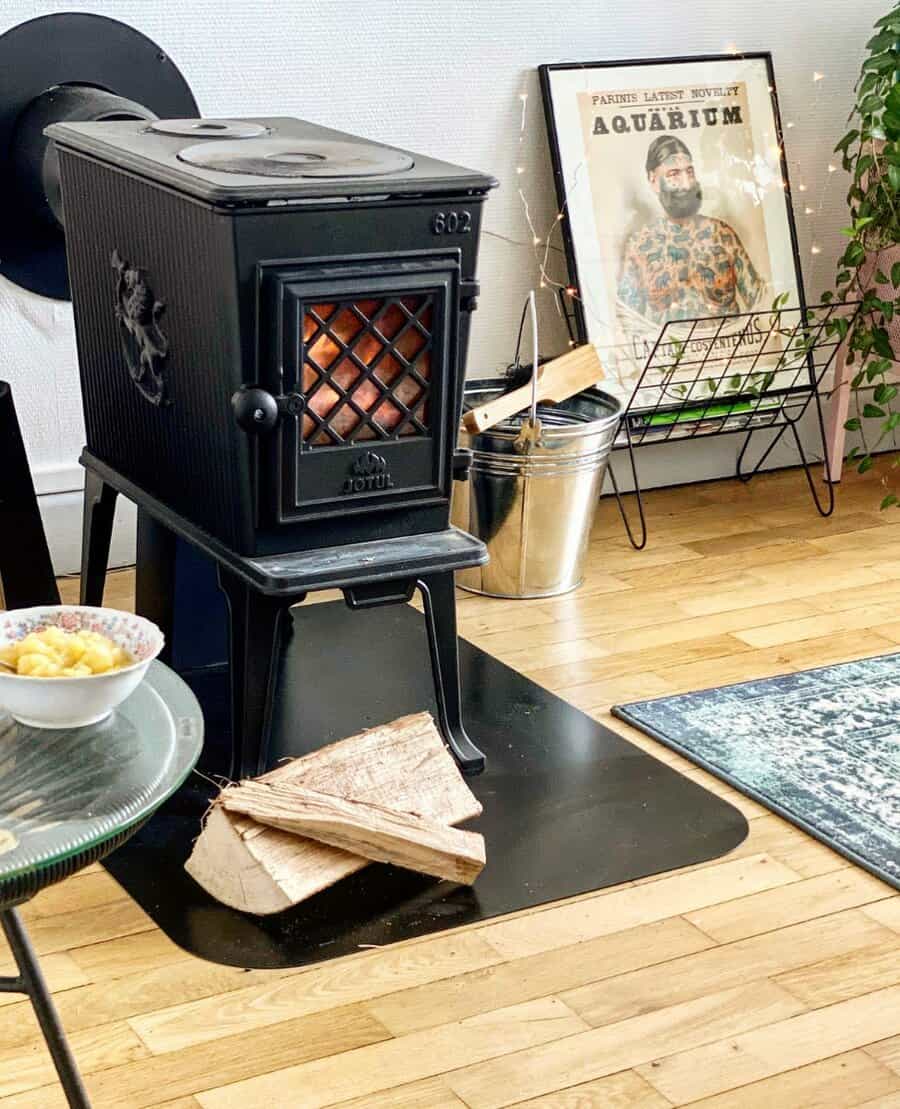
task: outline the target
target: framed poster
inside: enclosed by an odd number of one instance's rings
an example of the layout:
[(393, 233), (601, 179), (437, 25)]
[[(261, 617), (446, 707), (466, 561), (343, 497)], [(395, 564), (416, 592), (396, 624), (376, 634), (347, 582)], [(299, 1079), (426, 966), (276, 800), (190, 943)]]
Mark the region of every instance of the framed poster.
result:
[(628, 402), (660, 334), (679, 351), (685, 343), (685, 365), (690, 365), (691, 345), (705, 346), (704, 377), (681, 387), (681, 402), (726, 386), (710, 384), (716, 357), (724, 366), (740, 347), (738, 362), (757, 376), (729, 373), (730, 392), (743, 393), (762, 378), (767, 391), (789, 391), (801, 375), (795, 358), (787, 369), (783, 343), (772, 343), (770, 313), (773, 304), (805, 309), (793, 214), (770, 54), (762, 53), (628, 62), (571, 63), (540, 66), (540, 77), (580, 341), (595, 343), (607, 376), (602, 386)]

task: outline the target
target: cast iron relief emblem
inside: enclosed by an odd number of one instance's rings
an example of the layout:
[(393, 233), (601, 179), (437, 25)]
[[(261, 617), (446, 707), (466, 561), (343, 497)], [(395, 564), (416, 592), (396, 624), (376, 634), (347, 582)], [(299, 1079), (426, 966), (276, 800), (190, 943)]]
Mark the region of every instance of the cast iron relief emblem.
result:
[(383, 456), (370, 451), (354, 462), (342, 488), (343, 494), (350, 494), (384, 490), (393, 488), (393, 480), (388, 470), (387, 463)]
[(114, 307), (124, 356), (133, 382), (145, 399), (155, 406), (163, 406), (172, 403), (166, 394), (166, 386), (162, 366), (168, 352), (168, 340), (159, 327), (159, 322), (165, 310), (165, 302), (156, 298), (146, 279), (146, 272), (122, 259), (115, 248), (110, 259), (117, 276)]

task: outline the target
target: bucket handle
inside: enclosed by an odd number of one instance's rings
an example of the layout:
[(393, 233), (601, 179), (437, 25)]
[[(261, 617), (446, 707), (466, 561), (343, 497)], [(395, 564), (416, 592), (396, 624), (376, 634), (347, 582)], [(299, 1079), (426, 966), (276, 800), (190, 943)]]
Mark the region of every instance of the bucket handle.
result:
[(537, 416), (539, 367), (539, 343), (535, 293), (533, 289), (529, 293), (523, 309), (517, 341), (514, 363), (516, 370), (520, 365), (520, 351), (526, 316), (530, 314), (532, 348), (531, 403), (528, 421), (523, 423), (514, 445), (516, 450), (526, 452), (540, 440), (542, 429), (540, 421)]

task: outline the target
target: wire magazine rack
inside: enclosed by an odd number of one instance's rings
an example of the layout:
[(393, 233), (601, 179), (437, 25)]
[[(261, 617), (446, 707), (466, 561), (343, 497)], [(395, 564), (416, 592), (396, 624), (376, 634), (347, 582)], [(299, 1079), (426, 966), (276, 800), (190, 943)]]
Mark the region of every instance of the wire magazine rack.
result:
[[(622, 415), (613, 450), (628, 452), (637, 505), (638, 527), (632, 526), (611, 462), (608, 471), (628, 538), (635, 550), (646, 546), (648, 531), (634, 450), (647, 445), (682, 442), (726, 434), (745, 434), (736, 460), (736, 477), (749, 483), (787, 430), (792, 433), (816, 509), (824, 517), (834, 512), (834, 487), (826, 481), (823, 500), (796, 425), (813, 404), (827, 473), (828, 447), (819, 388), (859, 310), (859, 302), (842, 302), (806, 307), (775, 307), (766, 311), (667, 322), (656, 339)], [(748, 452), (753, 436), (764, 430), (775, 433), (755, 462), (749, 463)], [(575, 317), (571, 306), (561, 297), (571, 338), (577, 342)]]

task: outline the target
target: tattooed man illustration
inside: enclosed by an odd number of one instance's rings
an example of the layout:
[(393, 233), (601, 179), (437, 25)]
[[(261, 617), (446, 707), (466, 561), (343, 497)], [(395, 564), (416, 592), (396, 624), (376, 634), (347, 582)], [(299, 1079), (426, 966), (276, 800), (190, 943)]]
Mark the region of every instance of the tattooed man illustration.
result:
[(619, 308), (636, 313), (654, 323), (661, 324), (669, 320), (726, 315), (753, 309), (759, 303), (766, 286), (737, 233), (726, 221), (701, 214), (702, 188), (696, 177), (691, 152), (684, 142), (671, 135), (660, 135), (649, 145), (645, 167), (648, 180), (659, 201), (664, 214), (630, 236), (626, 243), (618, 289)]

